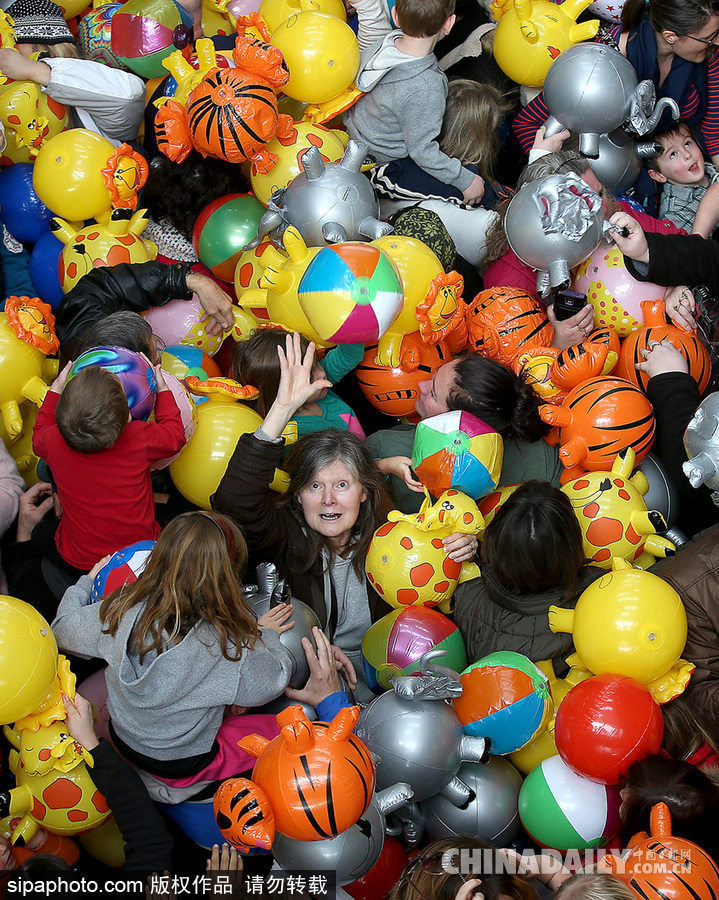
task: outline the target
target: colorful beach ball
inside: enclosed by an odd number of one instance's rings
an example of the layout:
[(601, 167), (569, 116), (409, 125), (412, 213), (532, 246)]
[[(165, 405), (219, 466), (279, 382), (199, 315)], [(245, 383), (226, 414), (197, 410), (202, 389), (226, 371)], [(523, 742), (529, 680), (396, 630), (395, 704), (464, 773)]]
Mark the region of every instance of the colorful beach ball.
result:
[(163, 78), (167, 73), (161, 62), (179, 48), (185, 55), (190, 56), (193, 31), (193, 18), (185, 9), (173, 0), (129, 0), (113, 15), (111, 33), (111, 49), (113, 54), (132, 71), (144, 78)]
[(298, 285), (298, 297), (301, 306), (312, 326), (322, 339), (335, 343), (367, 343), (378, 340), (385, 332), (402, 308), (403, 290), (401, 281), (389, 257), (377, 247), (359, 242), (345, 242), (321, 249), (307, 268)]
[(261, 217), (266, 210), (262, 203), (251, 194), (229, 194), (218, 198), (207, 205), (197, 218), (193, 230), (193, 246), (202, 263), (219, 278), (229, 283), (233, 282), (237, 264), (244, 251), (244, 248), (256, 235)]
[(510, 651), (499, 651), (486, 656), (463, 671), (460, 678), (463, 689), (462, 696), (453, 699), (453, 705), (466, 734), (491, 738), (491, 753), (501, 755), (516, 751), (528, 744), (545, 725), (552, 709), (551, 693), (548, 679), (534, 663), (521, 654)]
[(99, 571), (95, 577), (91, 591), (91, 602), (99, 602), (115, 590), (125, 585), (134, 583), (144, 569), (148, 558), (155, 545), (155, 540), (142, 540), (114, 553), (108, 561)]
[(466, 665), (466, 653), (462, 637), (457, 627), (444, 615), (433, 609), (421, 607), (410, 607), (395, 610), (374, 623), (366, 633), (362, 643), (363, 667), (368, 686), (374, 693), (379, 694), (392, 687), (390, 679), (396, 676), (410, 675), (420, 671), (420, 659), (428, 650), (441, 649), (447, 653), (440, 660), (442, 665), (460, 672)]
[(412, 465), (419, 479), (436, 498), (448, 489), (455, 489), (477, 500), (492, 492), (498, 485), (503, 459), (503, 442), (501, 436), (491, 427), (469, 412), (459, 410), (445, 413), (425, 419), (419, 423), (416, 430), (412, 456)]
[(631, 276), (625, 265), (623, 254), (615, 246), (608, 250), (603, 242), (595, 252), (579, 266), (573, 285), (574, 290), (586, 293), (588, 302), (594, 307), (594, 327), (606, 326), (612, 328), (622, 340), (644, 324), (641, 302), (645, 300), (656, 301), (664, 296), (665, 289), (649, 282), (639, 282)]
[(68, 381), (88, 366), (99, 366), (113, 372), (120, 379), (126, 395), (132, 419), (146, 421), (154, 409), (157, 386), (154, 370), (146, 358), (141, 354), (119, 347), (101, 346), (88, 351), (80, 355), (73, 365), (68, 376)]
[(183, 379), (190, 375), (195, 375), (202, 381), (223, 375), (221, 370), (211, 357), (199, 348), (191, 345), (180, 344), (168, 345), (161, 355), (161, 364), (164, 371), (169, 372), (179, 379)]
[(617, 786), (598, 784), (573, 772), (558, 755), (542, 761), (525, 779), (519, 792), (519, 812), (524, 828), (537, 843), (560, 850), (580, 850), (602, 846), (615, 835), (620, 825), (619, 810), (621, 800)]

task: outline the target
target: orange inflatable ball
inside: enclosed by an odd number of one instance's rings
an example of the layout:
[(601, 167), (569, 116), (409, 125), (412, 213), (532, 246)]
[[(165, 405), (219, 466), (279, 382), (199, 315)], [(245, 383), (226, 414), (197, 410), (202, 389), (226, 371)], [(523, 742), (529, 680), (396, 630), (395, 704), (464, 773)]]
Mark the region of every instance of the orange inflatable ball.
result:
[(375, 764), (365, 744), (352, 733), (359, 718), (360, 708), (356, 706), (342, 708), (330, 723), (310, 723), (301, 706), (293, 705), (278, 714), (276, 719), (282, 733), (271, 741), (258, 735), (243, 738), (238, 746), (257, 759), (253, 772), (252, 780), (266, 795), (274, 812), (277, 832), (296, 840), (319, 841), (334, 837), (354, 825), (368, 807), (375, 787)]
[(683, 355), (689, 365), (689, 373), (698, 384), (700, 393), (705, 391), (711, 376), (711, 360), (708, 350), (695, 335), (666, 322), (664, 300), (641, 302), (645, 324), (626, 338), (622, 345), (618, 365), (614, 373), (619, 377), (626, 379), (646, 391), (649, 379), (649, 374), (636, 368), (636, 364), (644, 361), (643, 351), (666, 339)]
[(415, 412), (415, 404), (419, 396), (419, 383), (430, 379), (442, 364), (451, 360), (451, 353), (443, 341), (433, 345), (425, 343), (417, 331), (403, 337), (400, 349), (400, 361), (396, 367), (382, 366), (375, 363), (378, 343), (368, 344), (363, 359), (355, 371), (357, 380), (362, 391), (372, 405), (386, 415), (398, 417), (408, 417), (413, 421), (418, 421)]
[(630, 842), (631, 849), (623, 861), (611, 855), (604, 859), (602, 865), (608, 867), (633, 890), (640, 900), (653, 897), (669, 900), (715, 900), (719, 894), (719, 870), (709, 855), (701, 848), (692, 842), (672, 835), (671, 815), (666, 803), (658, 803), (652, 809), (650, 815), (650, 837), (643, 833), (634, 836)]
[(553, 329), (546, 315), (537, 301), (526, 292), (518, 288), (500, 286), (481, 291), (467, 307), (466, 314), (469, 337), (469, 346), (484, 356), (491, 358), (511, 368), (517, 355), (529, 346), (550, 346), (553, 335)]
[(611, 470), (616, 456), (629, 447), (635, 451), (637, 464), (649, 453), (654, 437), (655, 423), (652, 406), (644, 394), (630, 382), (609, 376), (601, 376), (589, 380), (571, 391), (561, 406), (546, 404), (538, 410), (544, 421), (561, 429), (560, 459), (567, 468), (577, 467), (590, 471)]

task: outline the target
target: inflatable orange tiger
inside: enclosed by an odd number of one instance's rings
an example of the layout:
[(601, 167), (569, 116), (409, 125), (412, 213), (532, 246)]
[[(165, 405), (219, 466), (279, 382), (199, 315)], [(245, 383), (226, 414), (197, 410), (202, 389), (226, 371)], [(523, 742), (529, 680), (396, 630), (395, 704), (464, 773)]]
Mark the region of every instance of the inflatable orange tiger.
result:
[(494, 287), (479, 293), (466, 309), (469, 347), (485, 356), (493, 359), (511, 368), (518, 353), (531, 346), (550, 347), (553, 335), (553, 329), (545, 313), (531, 296), (521, 289), (512, 287)]
[(624, 860), (617, 859), (612, 855), (605, 857), (601, 865), (611, 870), (634, 891), (638, 898), (662, 898), (666, 900), (716, 900), (719, 896), (719, 870), (709, 855), (697, 845), (683, 838), (673, 836), (670, 811), (664, 802), (655, 805), (650, 812), (650, 837), (643, 833), (635, 835), (630, 842), (631, 849)]
[(628, 447), (634, 448), (637, 464), (648, 453), (654, 437), (655, 425), (652, 406), (644, 394), (628, 381), (606, 376), (601, 376), (590, 380), (571, 390), (561, 406), (545, 404), (538, 410), (544, 421), (561, 429), (561, 446), (559, 453), (562, 463), (569, 468), (578, 467), (591, 471), (610, 470), (616, 456)]
[(695, 335), (666, 322), (664, 301), (660, 300), (641, 302), (645, 325), (626, 337), (622, 345), (616, 373), (619, 377), (627, 379), (645, 391), (649, 380), (648, 374), (636, 368), (636, 363), (644, 361), (643, 350), (647, 350), (656, 343), (667, 339), (683, 354), (689, 366), (689, 373), (697, 383), (702, 394), (706, 388), (711, 377), (711, 359), (708, 351)]
[(276, 715), (282, 733), (271, 742), (257, 734), (241, 739), (238, 746), (257, 759), (253, 772), (253, 781), (266, 796), (274, 813), (276, 830), (285, 836), (299, 840), (317, 841), (334, 837), (354, 825), (368, 807), (375, 787), (375, 765), (364, 743), (352, 733), (360, 714), (360, 708), (356, 706), (341, 709), (330, 723), (310, 722), (300, 706), (294, 705)]
[(452, 359), (451, 354), (443, 340), (433, 344), (424, 343), (419, 331), (403, 336), (400, 348), (400, 364), (395, 367), (380, 366), (374, 362), (378, 344), (368, 344), (362, 361), (356, 368), (355, 372), (360, 388), (371, 404), (387, 415), (399, 417), (415, 417), (415, 403), (419, 396), (419, 382), (428, 381), (442, 364)]
[(203, 155), (238, 163), (247, 159), (252, 160), (257, 172), (267, 172), (278, 158), (264, 146), (277, 134), (286, 138), (292, 126), (291, 116), (278, 115), (276, 89), (287, 81), (289, 74), (279, 50), (260, 41), (238, 36), (233, 55), (236, 68), (211, 68), (189, 93), (185, 107), (172, 99), (160, 107), (154, 122), (159, 149), (173, 161), (180, 162), (187, 158), (193, 147)]

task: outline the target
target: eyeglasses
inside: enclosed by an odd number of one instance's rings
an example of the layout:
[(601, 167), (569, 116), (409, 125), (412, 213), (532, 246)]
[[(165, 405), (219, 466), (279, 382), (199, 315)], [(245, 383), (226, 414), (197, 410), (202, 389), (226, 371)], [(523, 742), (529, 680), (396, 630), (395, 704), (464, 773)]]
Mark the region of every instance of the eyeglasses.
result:
[(156, 352), (156, 362), (159, 363), (162, 355), (167, 347), (166, 342), (162, 338), (157, 335), (153, 333), (152, 336), (155, 342)]
[[(438, 851), (425, 857), (418, 855), (409, 862), (405, 868), (399, 881), (405, 880), (417, 893), (424, 900), (429, 900), (413, 880), (412, 876), (418, 871), (433, 875), (447, 875), (458, 871), (456, 854), (451, 851)], [(464, 875), (459, 876), (466, 882)]]
[(706, 45), (708, 46), (711, 52), (716, 52), (719, 48), (719, 46), (715, 43), (719, 37), (719, 32), (717, 32), (709, 38), (703, 38), (688, 34), (676, 32), (677, 35), (683, 37), (688, 38)]

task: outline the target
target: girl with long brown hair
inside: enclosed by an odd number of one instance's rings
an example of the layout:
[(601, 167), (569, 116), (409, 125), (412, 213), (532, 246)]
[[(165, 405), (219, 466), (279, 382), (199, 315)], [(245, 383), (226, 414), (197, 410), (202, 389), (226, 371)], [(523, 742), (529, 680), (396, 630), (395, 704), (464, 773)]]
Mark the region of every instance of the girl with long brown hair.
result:
[(244, 598), (240, 577), (247, 558), (246, 544), (237, 526), (217, 513), (196, 511), (177, 516), (161, 533), (138, 580), (115, 591), (99, 603), (93, 603), (91, 593), (94, 577), (107, 558), (64, 594), (53, 627), (58, 644), (70, 653), (106, 660), (107, 705), (113, 742), (125, 757), (152, 777), (147, 783), (156, 785), (154, 799), (166, 799), (161, 785), (183, 789), (182, 800), (193, 796), (193, 789), (249, 770), (255, 761), (238, 749), (237, 741), (246, 734), (259, 733), (272, 738), (278, 733), (274, 716), (240, 714), (282, 695), (292, 672), (293, 658), (280, 642), (280, 633), (290, 628), (291, 605), (279, 605), (258, 620)]

